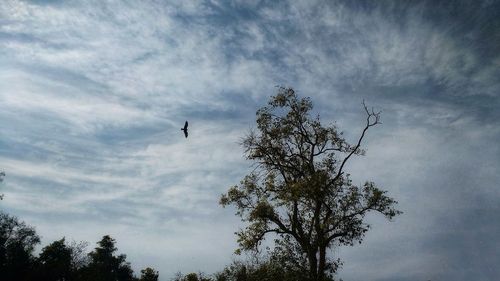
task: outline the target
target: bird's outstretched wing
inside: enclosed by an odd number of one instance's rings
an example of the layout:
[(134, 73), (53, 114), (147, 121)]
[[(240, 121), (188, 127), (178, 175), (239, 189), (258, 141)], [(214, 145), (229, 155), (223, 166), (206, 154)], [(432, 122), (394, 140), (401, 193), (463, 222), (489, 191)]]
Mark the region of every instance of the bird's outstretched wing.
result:
[(181, 130), (183, 131), (186, 138), (188, 137), (188, 121), (186, 121), (184, 126)]

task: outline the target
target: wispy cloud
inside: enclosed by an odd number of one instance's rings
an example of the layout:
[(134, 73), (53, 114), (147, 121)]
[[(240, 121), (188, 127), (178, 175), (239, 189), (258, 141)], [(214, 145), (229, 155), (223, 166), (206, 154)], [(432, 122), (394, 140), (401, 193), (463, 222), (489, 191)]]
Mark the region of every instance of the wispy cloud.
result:
[[(374, 217), (374, 231), (367, 236), (366, 246), (334, 252), (349, 259), (340, 276), (353, 279), (396, 280), (446, 279), (465, 280), (476, 274), (485, 280), (497, 273), (490, 265), (498, 261), (488, 249), (498, 247), (498, 238), (488, 236), (488, 231), (497, 231), (498, 224), (477, 218), (490, 216), (500, 199), (496, 186), (500, 155), (496, 143), (500, 136), (499, 114), (500, 68), (498, 3), (489, 0), (474, 4), (439, 1), (400, 2), (306, 1), (183, 1), (179, 2), (25, 1), (6, 0), (0, 6), (0, 166), (8, 174), (1, 191), (7, 196), (1, 205), (37, 226), (46, 243), (60, 235), (96, 242), (101, 234), (112, 233), (135, 265), (157, 267), (164, 278), (176, 271), (217, 270), (230, 261), (238, 220), (217, 205), (218, 196), (250, 170), (237, 143), (253, 123), (255, 111), (279, 85), (294, 86), (301, 95), (311, 96), (325, 122), (336, 120), (348, 137), (354, 139), (363, 119), (361, 99), (384, 110), (383, 126), (369, 133), (367, 157), (357, 160), (349, 167), (357, 181), (371, 179), (390, 190), (406, 213), (390, 225)], [(487, 254), (460, 261), (456, 256), (479, 249)], [(190, 137), (185, 140), (179, 129), (187, 118), (190, 122)]]

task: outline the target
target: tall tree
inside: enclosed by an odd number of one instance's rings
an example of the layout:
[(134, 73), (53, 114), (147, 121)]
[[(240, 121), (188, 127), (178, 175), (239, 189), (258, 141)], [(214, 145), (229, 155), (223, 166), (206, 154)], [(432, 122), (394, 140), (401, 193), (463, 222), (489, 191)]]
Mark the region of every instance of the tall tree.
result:
[(72, 249), (66, 245), (64, 237), (62, 239), (55, 241), (49, 245), (43, 248), (39, 256), (38, 260), (40, 269), (40, 273), (39, 280), (54, 281), (64, 281), (73, 280), (73, 275), (76, 269), (73, 268), (72, 259)]
[(88, 265), (80, 271), (80, 276), (78, 277), (82, 280), (107, 281), (134, 281), (137, 279), (133, 276), (133, 272), (128, 262), (126, 262), (126, 255), (122, 254), (116, 256), (114, 253), (118, 250), (115, 246), (115, 240), (108, 235), (106, 235), (97, 243), (98, 245), (93, 252), (89, 253), (90, 261)]
[(0, 275), (2, 279), (7, 281), (22, 280), (29, 280), (32, 276), (29, 275), (34, 271), (34, 259), (33, 252), (36, 245), (40, 243), (40, 239), (33, 227), (27, 225), (23, 222), (14, 217), (0, 211)]
[(369, 227), (364, 218), (368, 212), (375, 211), (390, 219), (400, 213), (394, 206), (398, 203), (387, 195), (372, 182), (367, 182), (362, 186), (354, 185), (345, 169), (347, 163), (353, 156), (365, 154), (360, 146), (369, 129), (380, 123), (380, 114), (367, 108), (363, 103), (366, 114), (366, 123), (358, 139), (352, 144), (346, 141), (335, 125), (322, 126), (318, 115), (314, 118), (309, 115), (314, 106), (309, 98), (298, 98), (293, 89), (280, 87), (277, 94), (271, 98), (268, 104), (257, 111), (257, 129), (250, 132), (242, 142), (247, 159), (256, 163), (256, 170), (245, 177), (240, 184), (229, 189), (227, 193), (222, 195), (220, 202), (223, 206), (234, 205), (237, 210), (236, 214), (249, 224), (237, 233), (240, 247), (238, 251), (256, 249), (269, 233), (273, 233), (278, 237), (278, 241), (287, 239), (305, 256), (310, 280), (321, 281), (331, 278), (337, 267), (337, 262), (328, 259), (327, 250), (337, 245), (351, 245), (362, 240)]

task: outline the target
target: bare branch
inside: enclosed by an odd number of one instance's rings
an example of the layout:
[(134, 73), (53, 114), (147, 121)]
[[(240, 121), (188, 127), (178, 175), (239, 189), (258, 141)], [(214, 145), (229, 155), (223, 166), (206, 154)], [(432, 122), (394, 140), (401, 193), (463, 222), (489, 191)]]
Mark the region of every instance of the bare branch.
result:
[(366, 133), (369, 128), (378, 124), (380, 124), (380, 113), (382, 112), (375, 112), (372, 107), (372, 109), (373, 110), (369, 111), (364, 101), (364, 99), (362, 103), (366, 114), (367, 112), (366, 124), (356, 144), (351, 150), (351, 151), (343, 160), (338, 170), (336, 175), (331, 181), (331, 183), (333, 183), (340, 178), (340, 177), (343, 173), (343, 169), (345, 165), (351, 156), (356, 153), (360, 147), (362, 141), (365, 136)]

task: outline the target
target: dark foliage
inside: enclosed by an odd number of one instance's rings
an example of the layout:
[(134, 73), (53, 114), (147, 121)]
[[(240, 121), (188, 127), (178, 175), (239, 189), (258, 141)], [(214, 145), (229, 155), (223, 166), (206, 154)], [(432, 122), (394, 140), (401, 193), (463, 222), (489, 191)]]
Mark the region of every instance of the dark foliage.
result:
[(115, 246), (115, 240), (108, 235), (105, 235), (101, 241), (97, 242), (98, 245), (93, 252), (89, 253), (90, 260), (89, 264), (80, 270), (79, 280), (110, 281), (132, 281), (137, 280), (133, 275), (133, 271), (130, 266), (130, 263), (126, 262), (126, 254), (114, 255), (117, 250)]
[(158, 271), (156, 271), (152, 268), (148, 267), (142, 270), (141, 271), (141, 279), (140, 277), (139, 281), (158, 281), (159, 275)]
[(292, 268), (282, 263), (283, 259), (277, 259), (272, 256), (261, 261), (250, 261), (244, 262), (240, 261), (236, 261), (219, 272), (214, 275), (214, 281), (304, 281), (308, 280), (308, 273), (306, 268)]
[(40, 239), (33, 227), (27, 225), (16, 218), (0, 211), (0, 276), (2, 276), (2, 280), (11, 281), (26, 280), (30, 280), (35, 270), (35, 259), (33, 255), (34, 248), (40, 241)]
[(65, 244), (65, 237), (60, 240), (55, 241), (44, 248), (40, 254), (38, 259), (39, 267), (39, 276), (40, 280), (73, 280), (76, 269), (73, 267), (72, 260), (72, 249)]
[(203, 273), (202, 272), (198, 273), (191, 273), (184, 275), (182, 273), (178, 272), (174, 278), (173, 277), (172, 281), (213, 281), (213, 279), (207, 276)]
[(0, 212), (0, 280), (5, 281), (84, 281), (157, 281), (159, 276), (158, 272), (151, 268), (147, 268), (141, 271), (141, 279), (135, 277), (125, 255), (115, 255), (116, 249), (114, 239), (107, 235), (100, 241), (94, 251), (88, 254), (85, 253), (86, 243), (82, 242), (67, 244), (65, 238), (53, 242), (42, 249), (38, 257), (33, 256), (35, 246), (41, 242), (34, 228), (5, 213)]

